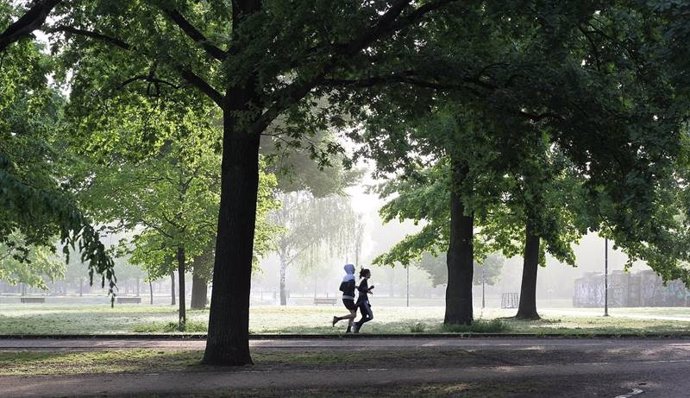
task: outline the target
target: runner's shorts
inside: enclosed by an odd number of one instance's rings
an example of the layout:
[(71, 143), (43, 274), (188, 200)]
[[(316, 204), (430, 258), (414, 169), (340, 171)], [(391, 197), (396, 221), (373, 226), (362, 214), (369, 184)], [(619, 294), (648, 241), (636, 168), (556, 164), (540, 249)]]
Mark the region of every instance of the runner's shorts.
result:
[(345, 307), (349, 310), (354, 310), (358, 307), (355, 304), (354, 300), (350, 299), (344, 299), (342, 300)]

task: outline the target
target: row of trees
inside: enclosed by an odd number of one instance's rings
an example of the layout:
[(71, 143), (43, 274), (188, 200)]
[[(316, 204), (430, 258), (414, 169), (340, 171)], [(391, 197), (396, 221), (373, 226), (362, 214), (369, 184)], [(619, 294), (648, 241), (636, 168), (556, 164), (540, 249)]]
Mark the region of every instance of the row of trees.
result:
[[(448, 278), (445, 323), (469, 323), (473, 320), (471, 296), (476, 229), (487, 246), (511, 252), (524, 243), (526, 280), (536, 282), (536, 265), (544, 249), (565, 260), (572, 256), (568, 244), (587, 229), (601, 230), (621, 245), (632, 258), (644, 258), (663, 278), (689, 277), (677, 263), (687, 255), (679, 240), (685, 232), (685, 218), (677, 218), (685, 148), (683, 131), (687, 108), (687, 27), (682, 20), (690, 5), (676, 1), (545, 2), (515, 1), (469, 3), (457, 0), (398, 0), (363, 2), (239, 0), (198, 2), (183, 0), (119, 1), (36, 0), (26, 9), (15, 9), (3, 2), (6, 28), (0, 36), (3, 88), (34, 99), (27, 104), (39, 105), (54, 97), (45, 82), (24, 82), (24, 75), (9, 73), (33, 59), (40, 66), (37, 46), (24, 38), (40, 27), (50, 38), (54, 79), (70, 88), (63, 128), (50, 129), (55, 142), (77, 148), (119, 179), (133, 163), (135, 180), (151, 177), (185, 183), (185, 195), (165, 194), (172, 207), (161, 209), (171, 227), (147, 222), (138, 242), (152, 254), (164, 240), (177, 248), (174, 258), (180, 268), (189, 252), (206, 248), (209, 241), (182, 238), (207, 231), (206, 226), (192, 226), (187, 195), (210, 195), (208, 189), (194, 189), (190, 180), (201, 167), (207, 147), (222, 154), (220, 179), (205, 184), (219, 186), (218, 222), (215, 226), (213, 285), (205, 363), (228, 365), (251, 364), (248, 342), (249, 290), (258, 221), (262, 216), (260, 143), (260, 135), (272, 135), (287, 148), (306, 145), (313, 157), (325, 163), (342, 149), (336, 144), (307, 140), (320, 131), (347, 127), (350, 137), (362, 144), (362, 154), (377, 160), (379, 174), (390, 177), (399, 196), (386, 209), (388, 216), (426, 220), (420, 236), (405, 241), (400, 259), (413, 259), (427, 251), (447, 251)], [(64, 182), (49, 171), (33, 170), (31, 176), (46, 175), (44, 186), (27, 187), (25, 159), (3, 149), (0, 179), (9, 189), (0, 198), (11, 223), (0, 222), (3, 240), (15, 228), (41, 238), (39, 225), (59, 232), (67, 243), (81, 239), (92, 269), (113, 280), (112, 268), (94, 230), (75, 208), (71, 195), (94, 182), (91, 171)], [(18, 126), (2, 127), (3, 145), (15, 144), (39, 127), (22, 125), (35, 111), (3, 107), (17, 112)], [(215, 140), (207, 127), (222, 118), (222, 135)], [(54, 166), (46, 153), (34, 164)], [(137, 165), (156, 169), (137, 177)], [(171, 165), (188, 162), (184, 171), (172, 171)], [(128, 192), (117, 192), (118, 200), (127, 201)], [(137, 200), (131, 212), (147, 204)]]
[[(665, 25), (685, 5), (621, 3), (606, 5), (596, 4), (522, 5), (506, 13), (504, 6), (484, 5), (464, 9), (475, 23), (458, 20), (448, 35), (448, 20), (442, 20), (443, 39), (432, 41), (443, 50), (429, 55), (432, 65), (423, 64), (401, 76), (386, 75), (378, 80), (407, 82), (420, 87), (412, 94), (402, 93), (399, 85), (384, 85), (371, 100), (372, 116), (368, 116), (367, 133), (353, 137), (363, 142), (366, 154), (378, 160), (380, 172), (392, 178), (381, 194), (395, 196), (383, 210), (384, 217), (426, 221), (422, 229), (376, 260), (381, 263), (417, 261), (423, 253), (447, 251), (448, 279), (446, 322), (469, 324), (473, 320), (471, 286), (473, 261), (497, 250), (509, 257), (522, 252), (525, 261), (518, 318), (538, 318), (535, 298), (538, 263), (544, 264), (545, 252), (574, 265), (571, 245), (590, 229), (615, 240), (633, 261), (642, 257), (664, 278), (690, 280), (681, 262), (687, 259), (687, 205), (683, 191), (687, 164), (684, 160), (687, 108), (686, 81), (677, 78), (685, 73), (668, 57), (679, 32)], [(338, 83), (369, 86), (381, 82), (366, 76)], [(456, 43), (466, 43), (469, 47), (458, 60)], [(462, 41), (467, 37), (485, 37), (483, 43)], [(434, 36), (434, 24), (427, 24), (426, 34)]]

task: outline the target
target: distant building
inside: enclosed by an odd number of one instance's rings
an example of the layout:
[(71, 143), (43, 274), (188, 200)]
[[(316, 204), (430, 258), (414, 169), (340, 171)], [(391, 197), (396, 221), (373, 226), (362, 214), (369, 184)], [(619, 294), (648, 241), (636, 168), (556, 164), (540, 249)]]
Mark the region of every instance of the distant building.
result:
[[(614, 271), (608, 278), (609, 287), (608, 302), (608, 307), (659, 307), (688, 306), (690, 292), (680, 280), (669, 281), (665, 286), (660, 277), (650, 270), (633, 273), (621, 271)], [(604, 275), (600, 273), (589, 273), (574, 281), (573, 307), (604, 307)]]

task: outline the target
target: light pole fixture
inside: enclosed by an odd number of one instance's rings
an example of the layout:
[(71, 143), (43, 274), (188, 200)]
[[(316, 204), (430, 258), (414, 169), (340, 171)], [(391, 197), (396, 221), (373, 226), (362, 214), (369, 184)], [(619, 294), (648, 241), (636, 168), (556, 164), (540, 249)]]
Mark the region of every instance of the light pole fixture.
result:
[(406, 306), (409, 307), (409, 271), (410, 267), (409, 263), (406, 267)]
[(608, 311), (608, 240), (609, 239), (605, 238), (605, 248), (604, 252), (605, 258), (604, 266), (605, 264), (604, 283), (604, 294), (604, 315), (605, 317), (609, 316)]
[(483, 264), (482, 267), (481, 279), (482, 285), (482, 309), (486, 308), (485, 307), (485, 264)]

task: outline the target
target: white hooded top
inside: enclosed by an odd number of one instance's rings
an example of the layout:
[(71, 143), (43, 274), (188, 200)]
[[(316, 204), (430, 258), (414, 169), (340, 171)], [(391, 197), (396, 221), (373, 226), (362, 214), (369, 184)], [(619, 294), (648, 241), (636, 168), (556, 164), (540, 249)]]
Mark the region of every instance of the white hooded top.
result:
[(355, 270), (355, 266), (352, 264), (345, 264), (344, 267), (346, 274), (343, 278), (343, 282), (348, 282), (354, 280), (355, 280), (355, 274), (354, 276)]

